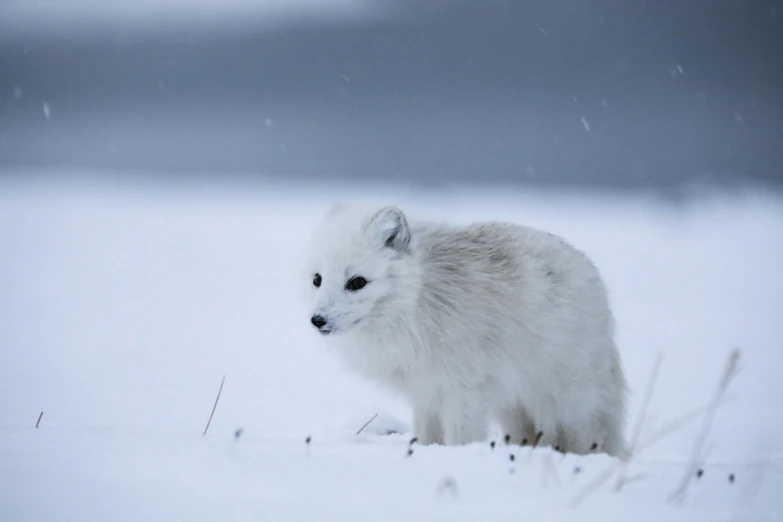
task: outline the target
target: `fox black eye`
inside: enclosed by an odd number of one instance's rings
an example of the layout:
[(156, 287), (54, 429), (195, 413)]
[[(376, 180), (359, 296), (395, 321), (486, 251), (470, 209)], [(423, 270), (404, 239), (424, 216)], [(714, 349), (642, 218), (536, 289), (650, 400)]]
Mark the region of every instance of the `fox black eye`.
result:
[(357, 291), (363, 288), (367, 284), (367, 280), (360, 276), (352, 278), (346, 283), (345, 289), (351, 291)]
[(313, 285), (316, 287), (320, 287), (322, 282), (322, 278), (320, 274), (316, 273), (313, 280)]

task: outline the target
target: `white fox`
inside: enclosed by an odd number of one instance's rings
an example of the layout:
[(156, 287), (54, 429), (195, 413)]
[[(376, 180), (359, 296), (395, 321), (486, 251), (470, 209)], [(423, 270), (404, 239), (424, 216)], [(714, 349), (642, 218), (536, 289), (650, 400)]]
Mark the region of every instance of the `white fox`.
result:
[(485, 440), (489, 421), (497, 421), (514, 443), (535, 442), (582, 455), (598, 449), (615, 456), (625, 455), (624, 430), (627, 386), (614, 337), (614, 322), (602, 278), (588, 257), (553, 234), (513, 224), (492, 222), (461, 226), (411, 222), (398, 207), (369, 208), (342, 205), (331, 208), (315, 231), (307, 266), (307, 283), (312, 289), (312, 325), (352, 369), (403, 394), (412, 404), (414, 433), (420, 444), (460, 445)]

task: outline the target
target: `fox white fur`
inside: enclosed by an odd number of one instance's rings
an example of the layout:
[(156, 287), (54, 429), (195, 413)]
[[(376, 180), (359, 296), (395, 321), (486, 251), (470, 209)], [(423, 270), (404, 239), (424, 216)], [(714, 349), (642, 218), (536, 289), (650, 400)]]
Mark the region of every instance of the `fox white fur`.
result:
[[(332, 208), (316, 228), (309, 251), (307, 282), (311, 289), (313, 325), (349, 366), (363, 376), (402, 393), (412, 404), (414, 433), (420, 444), (460, 445), (486, 439), (489, 421), (496, 421), (515, 443), (535, 441), (538, 432), (542, 432), (541, 445), (559, 446), (562, 451), (584, 454), (597, 449), (620, 457), (626, 452), (623, 436), (627, 387), (614, 337), (614, 321), (600, 273), (586, 255), (551, 233), (509, 223), (491, 222), (462, 226), (410, 221), (398, 207), (371, 208), (341, 205)], [(360, 290), (346, 289), (346, 283), (357, 276), (367, 280)]]

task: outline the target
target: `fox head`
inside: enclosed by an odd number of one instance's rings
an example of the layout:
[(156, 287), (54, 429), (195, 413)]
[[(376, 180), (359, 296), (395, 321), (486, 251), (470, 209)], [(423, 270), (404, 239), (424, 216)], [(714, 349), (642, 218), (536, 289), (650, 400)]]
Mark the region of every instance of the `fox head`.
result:
[(310, 327), (325, 335), (336, 335), (363, 328), (372, 328), (372, 318), (385, 315), (401, 304), (410, 283), (406, 278), (412, 263), (411, 232), (406, 217), (400, 209), (390, 206), (368, 211), (358, 207), (339, 205), (329, 210), (317, 228), (312, 239), (305, 283), (310, 286), (311, 308)]

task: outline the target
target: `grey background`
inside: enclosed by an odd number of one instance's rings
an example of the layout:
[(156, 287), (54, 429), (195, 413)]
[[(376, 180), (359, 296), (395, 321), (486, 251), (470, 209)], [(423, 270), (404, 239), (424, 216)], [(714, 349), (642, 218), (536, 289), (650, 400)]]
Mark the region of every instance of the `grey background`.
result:
[(676, 1), (437, 1), (396, 3), (396, 16), (359, 22), (303, 23), (264, 29), (229, 21), (214, 30), (170, 21), (164, 30), (146, 31), (131, 24), (121, 30), (9, 32), (0, 40), (0, 172), (5, 176), (34, 169), (111, 172), (113, 176), (153, 176), (157, 178), (260, 176), (299, 181), (323, 179), (350, 183), (399, 180), (430, 185), (455, 181), (521, 183), (561, 187), (683, 190), (702, 183), (731, 188), (746, 182), (780, 188), (783, 170), (783, 1)]

